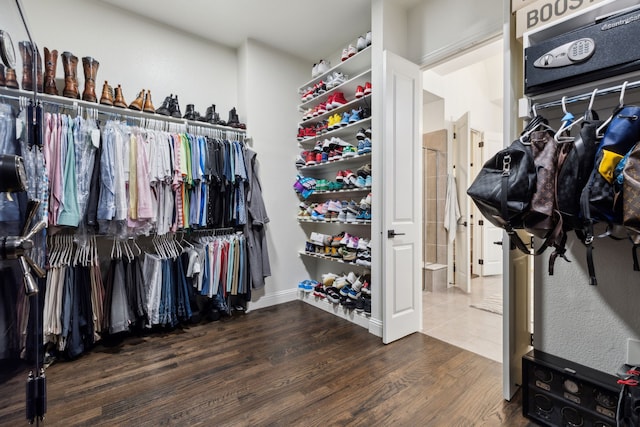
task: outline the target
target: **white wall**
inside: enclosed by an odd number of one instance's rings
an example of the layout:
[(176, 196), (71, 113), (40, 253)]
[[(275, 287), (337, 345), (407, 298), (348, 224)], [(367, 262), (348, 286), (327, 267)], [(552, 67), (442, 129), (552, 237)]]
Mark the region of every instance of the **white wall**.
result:
[(248, 40), (240, 50), (241, 77), (240, 86), (244, 88), (244, 99), (240, 102), (245, 105), (249, 118), (248, 125), (253, 139), (251, 144), (258, 153), (260, 175), (266, 207), (271, 221), (267, 227), (267, 234), (272, 273), (263, 291), (253, 292), (250, 310), (296, 299), (298, 282), (310, 277), (297, 253), (303, 249), (306, 236), (296, 219), (298, 200), (292, 187), (297, 171), (295, 167), (295, 154), (299, 151), (295, 137), (300, 115), (296, 107), (301, 102), (296, 90), (298, 85), (310, 79), (312, 65), (254, 40)]
[(443, 120), (448, 121), (455, 121), (468, 111), (470, 112), (470, 126), (476, 130), (502, 132), (502, 109), (501, 100), (502, 76), (502, 61), (501, 56), (494, 56), (443, 76), (431, 70), (425, 71), (423, 77), (423, 89), (437, 96), (444, 99), (444, 117), (438, 118), (434, 116), (440, 109), (437, 103), (431, 106), (425, 105), (425, 129), (432, 129)]
[(409, 59), (419, 64), (434, 63), (443, 59), (453, 52), (461, 51), (477, 43), (491, 38), (501, 34), (503, 25), (502, 0), (423, 0), (409, 11), (408, 18), (408, 33), (410, 42)]
[[(200, 113), (204, 114), (207, 106), (215, 103), (223, 121), (228, 119), (228, 111), (238, 103), (238, 70), (236, 50), (219, 45), (98, 2), (76, 0), (40, 1), (34, 0), (22, 0), (31, 33), (41, 52), (45, 46), (50, 50), (69, 51), (79, 58), (86, 56), (93, 56), (100, 64), (97, 76), (96, 93), (99, 98), (105, 80), (115, 87), (118, 83), (122, 84), (125, 100), (129, 103), (133, 101), (141, 89), (151, 89), (153, 103), (157, 109), (170, 93), (179, 95), (180, 106), (183, 114), (187, 103), (193, 103)], [(1, 0), (0, 28), (9, 31), (16, 48), (18, 78), (20, 82), (22, 62), (18, 50), (18, 42), (28, 39), (20, 21), (15, 1)], [(64, 74), (61, 59), (58, 59), (57, 72), (59, 90), (63, 87)], [(81, 92), (85, 85), (81, 62), (78, 67), (78, 79)], [(245, 111), (239, 110), (241, 122), (246, 119)]]

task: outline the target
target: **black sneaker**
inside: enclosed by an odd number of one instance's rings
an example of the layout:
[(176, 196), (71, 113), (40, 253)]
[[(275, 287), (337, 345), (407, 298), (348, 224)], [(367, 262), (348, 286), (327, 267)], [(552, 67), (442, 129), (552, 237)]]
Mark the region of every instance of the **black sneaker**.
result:
[(361, 296), (356, 300), (355, 305), (355, 310), (360, 313), (361, 313), (364, 311), (365, 303), (365, 298), (362, 296)]
[(364, 311), (365, 313), (370, 315), (371, 313), (371, 299), (369, 298), (365, 298), (364, 301)]
[(358, 140), (363, 140), (367, 135), (366, 136), (366, 131), (364, 128), (360, 128), (357, 133), (356, 136)]

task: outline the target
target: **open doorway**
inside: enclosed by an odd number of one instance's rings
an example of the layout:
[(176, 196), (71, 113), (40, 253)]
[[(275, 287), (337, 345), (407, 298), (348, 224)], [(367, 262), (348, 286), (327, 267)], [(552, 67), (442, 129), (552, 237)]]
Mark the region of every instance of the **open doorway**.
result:
[(502, 265), (501, 230), (493, 230), (489, 222), (483, 220), (466, 194), (466, 190), (486, 159), (502, 148), (502, 108), (503, 66), (502, 39), (471, 50), (424, 71), (423, 79), (424, 85), (423, 131), (424, 197), (423, 252), (424, 256), (423, 333), (501, 362), (502, 358)]

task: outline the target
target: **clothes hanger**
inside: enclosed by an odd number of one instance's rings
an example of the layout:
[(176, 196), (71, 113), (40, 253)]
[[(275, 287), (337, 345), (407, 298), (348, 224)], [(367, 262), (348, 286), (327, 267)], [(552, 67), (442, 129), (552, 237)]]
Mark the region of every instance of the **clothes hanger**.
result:
[(561, 100), (564, 115), (562, 119), (562, 124), (554, 136), (555, 142), (569, 142), (576, 139), (568, 135), (562, 135), (566, 132), (568, 133), (573, 126), (583, 120), (584, 120), (584, 116), (579, 118), (576, 121), (573, 114), (568, 111), (566, 107), (566, 96), (563, 96)]
[(596, 130), (596, 134), (597, 138), (601, 138), (605, 135), (603, 133), (608, 125), (614, 117), (618, 111), (624, 106), (624, 97), (627, 86), (629, 82), (625, 81), (622, 85), (620, 93), (619, 102), (618, 106), (605, 122)]

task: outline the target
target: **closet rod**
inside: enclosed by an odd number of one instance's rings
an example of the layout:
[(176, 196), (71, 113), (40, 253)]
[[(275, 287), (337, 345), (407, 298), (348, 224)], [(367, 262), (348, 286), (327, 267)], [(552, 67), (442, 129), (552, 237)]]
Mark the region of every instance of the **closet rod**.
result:
[[(593, 93), (593, 92), (586, 93), (565, 98), (565, 105), (581, 101), (587, 101), (591, 99)], [(596, 91), (595, 96), (602, 96), (620, 92), (622, 90), (623, 84), (618, 85), (599, 90)], [(553, 101), (539, 104), (535, 103), (532, 105), (532, 109), (534, 108), (537, 110), (555, 107), (562, 106), (562, 100)], [(632, 89), (640, 87), (640, 80), (628, 83), (625, 90)]]
[[(234, 132), (237, 134), (245, 134), (246, 130), (230, 127), (211, 124), (206, 122), (192, 121), (181, 118), (177, 118), (139, 111), (104, 105), (78, 99), (67, 98), (39, 93), (38, 100), (46, 104), (56, 106), (97, 110), (99, 112), (108, 115), (114, 115), (126, 117), (134, 119), (148, 119), (183, 125), (191, 127), (202, 127), (208, 129), (230, 132)], [(0, 87), (0, 99), (5, 98), (19, 101), (25, 98), (28, 100), (33, 93), (17, 89), (9, 89)]]

